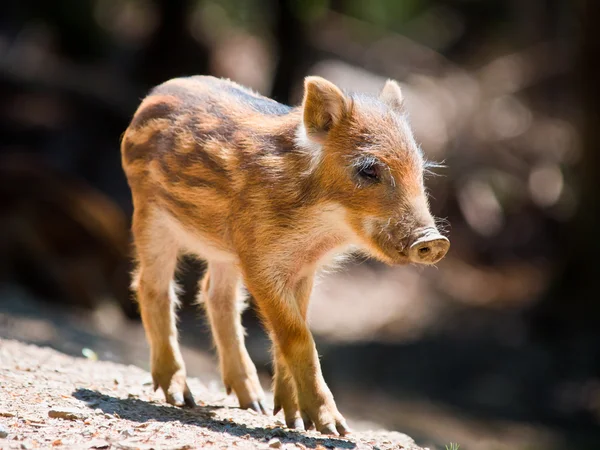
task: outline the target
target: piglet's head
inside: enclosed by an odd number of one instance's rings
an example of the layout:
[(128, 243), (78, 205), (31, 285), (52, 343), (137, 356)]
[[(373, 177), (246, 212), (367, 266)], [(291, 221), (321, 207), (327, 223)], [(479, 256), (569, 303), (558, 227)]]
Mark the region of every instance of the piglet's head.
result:
[(347, 224), (358, 238), (365, 250), (378, 259), (391, 264), (409, 263), (434, 264), (443, 258), (449, 249), (449, 240), (441, 235), (430, 212), (423, 179), (426, 166), (422, 153), (415, 141), (404, 111), (401, 89), (395, 81), (388, 80), (378, 97), (374, 97), (343, 93), (337, 86), (320, 77), (308, 77), (305, 81), (305, 91), (303, 103), (303, 137), (313, 152), (315, 170), (319, 186), (329, 200), (343, 206)]

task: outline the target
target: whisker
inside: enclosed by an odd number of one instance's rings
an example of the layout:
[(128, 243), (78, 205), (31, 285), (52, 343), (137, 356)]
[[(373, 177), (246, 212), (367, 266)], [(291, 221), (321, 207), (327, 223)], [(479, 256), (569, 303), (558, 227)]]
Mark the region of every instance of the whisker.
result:
[(443, 174), (437, 173), (433, 170), (437, 169), (444, 169), (448, 167), (444, 164), (445, 161), (438, 162), (426, 160), (424, 161), (423, 170), (425, 175), (432, 176), (440, 176)]

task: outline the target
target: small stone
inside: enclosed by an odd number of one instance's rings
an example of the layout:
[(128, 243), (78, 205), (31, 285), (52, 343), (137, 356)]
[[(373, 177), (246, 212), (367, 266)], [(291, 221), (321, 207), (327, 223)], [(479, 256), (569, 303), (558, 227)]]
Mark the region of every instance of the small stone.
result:
[(121, 436), (126, 437), (130, 437), (134, 435), (134, 430), (132, 429), (126, 429), (120, 432)]
[(0, 425), (0, 438), (6, 438), (8, 435), (8, 430), (5, 425), (1, 424)]
[(94, 439), (88, 443), (90, 449), (105, 449), (110, 447), (110, 443), (103, 439)]
[(94, 414), (99, 415), (103, 415), (104, 413), (103, 409), (97, 408), (94, 410)]
[(98, 357), (96, 353), (92, 350), (88, 348), (83, 348), (82, 351), (82, 355), (88, 359), (93, 361), (97, 361), (98, 359)]
[(281, 441), (277, 438), (273, 438), (268, 442), (268, 446), (271, 448), (280, 448), (282, 444)]
[(48, 410), (48, 416), (51, 418), (58, 418), (66, 420), (85, 420), (89, 417), (87, 414), (81, 411), (76, 409), (65, 408), (55, 409)]

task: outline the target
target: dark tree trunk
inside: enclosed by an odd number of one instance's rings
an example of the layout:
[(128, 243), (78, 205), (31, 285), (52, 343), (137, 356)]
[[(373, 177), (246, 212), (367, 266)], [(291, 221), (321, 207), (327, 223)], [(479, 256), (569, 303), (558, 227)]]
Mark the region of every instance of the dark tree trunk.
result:
[(304, 25), (295, 14), (291, 6), (291, 0), (274, 0), (274, 6), (277, 11), (275, 22), (275, 35), (278, 47), (277, 56), (277, 62), (271, 95), (276, 100), (289, 105), (292, 88), (308, 69), (311, 60), (310, 51), (306, 38), (306, 31)]
[(174, 77), (207, 73), (209, 55), (209, 51), (192, 37), (188, 29), (187, 18), (191, 2), (184, 0), (162, 0), (158, 2), (159, 8), (160, 24), (144, 51), (136, 74), (138, 78), (146, 88), (154, 86)]
[(560, 262), (562, 269), (556, 276), (556, 281), (549, 291), (546, 299), (533, 309), (531, 317), (532, 327), (537, 337), (556, 346), (563, 355), (568, 354), (566, 363), (572, 366), (572, 371), (587, 373), (600, 371), (600, 361), (596, 357), (600, 351), (600, 332), (598, 325), (600, 318), (600, 290), (598, 286), (600, 279), (600, 245), (598, 219), (600, 215), (600, 31), (597, 20), (600, 15), (600, 2), (588, 0), (580, 11), (581, 31), (577, 48), (580, 49), (577, 81), (579, 82), (583, 113), (581, 121), (582, 155), (577, 171), (580, 182), (580, 193), (576, 213), (565, 229), (565, 246), (562, 250), (563, 258)]

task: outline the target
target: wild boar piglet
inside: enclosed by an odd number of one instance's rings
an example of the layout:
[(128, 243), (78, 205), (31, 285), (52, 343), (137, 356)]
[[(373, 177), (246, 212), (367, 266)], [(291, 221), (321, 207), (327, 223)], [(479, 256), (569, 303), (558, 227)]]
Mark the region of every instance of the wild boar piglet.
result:
[(168, 402), (179, 406), (195, 404), (186, 382), (186, 372), (178, 341), (176, 323), (176, 291), (172, 279), (180, 253), (194, 254), (208, 262), (200, 288), (218, 352), (223, 381), (228, 392), (234, 391), (242, 407), (266, 413), (263, 390), (245, 346), (240, 314), (243, 308), (242, 283), (253, 296), (273, 343), (275, 413), (283, 409), (287, 426), (302, 429), (314, 425), (321, 433), (346, 434), (349, 430), (323, 378), (315, 345), (307, 324), (307, 309), (316, 271), (338, 254), (357, 249), (388, 264), (434, 264), (445, 256), (450, 242), (440, 233), (430, 212), (423, 181), (425, 161), (406, 120), (400, 86), (389, 79), (378, 97), (343, 93), (337, 86), (319, 76), (305, 78), (303, 104), (294, 108), (277, 103), (230, 81), (203, 76), (171, 80), (153, 89), (140, 105), (122, 139), (122, 162), (133, 196), (134, 211), (132, 227), (138, 264), (134, 284), (151, 352), (151, 367), (155, 388), (161, 387)]

